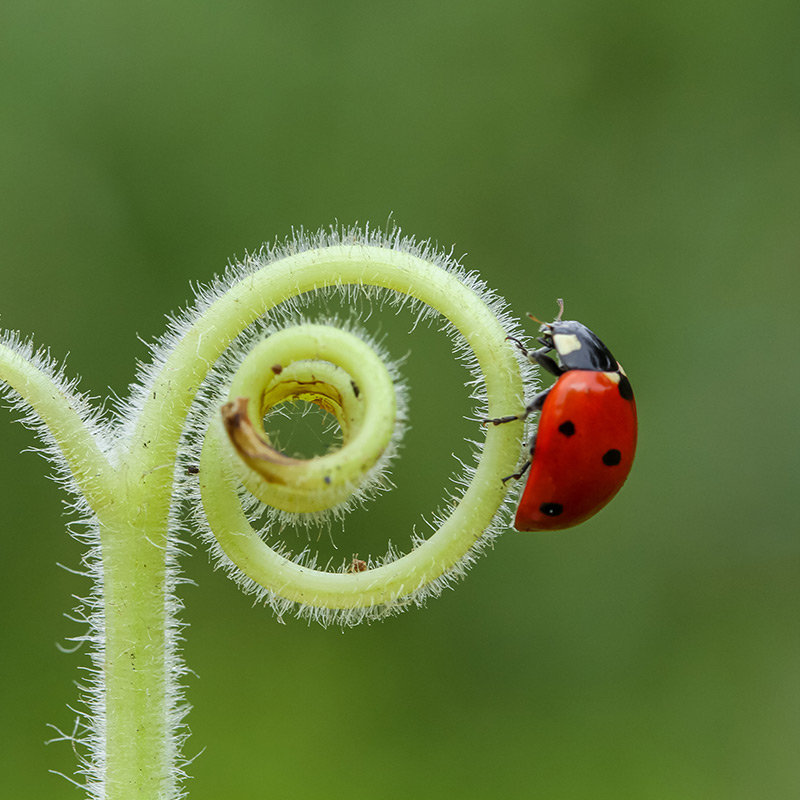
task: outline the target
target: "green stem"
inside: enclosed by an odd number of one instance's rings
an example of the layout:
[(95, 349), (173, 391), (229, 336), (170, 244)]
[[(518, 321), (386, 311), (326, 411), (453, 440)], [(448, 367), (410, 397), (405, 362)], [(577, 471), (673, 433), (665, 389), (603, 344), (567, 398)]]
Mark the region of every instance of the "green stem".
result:
[(104, 663), (106, 716), (105, 733), (105, 751), (106, 797), (112, 800), (171, 798), (175, 796), (175, 732), (171, 730), (170, 694), (175, 692), (168, 670), (169, 643), (167, 638), (166, 573), (165, 549), (152, 540), (158, 535), (163, 541), (163, 520), (150, 518), (150, 512), (144, 509), (140, 516), (103, 527), (101, 531), (105, 585), (104, 589), (105, 653)]
[(31, 408), (47, 430), (48, 435), (60, 452), (79, 490), (96, 514), (100, 515), (112, 504), (117, 494), (116, 477), (98, 443), (88, 429), (79, 410), (80, 400), (56, 375), (6, 345), (0, 343), (0, 381), (8, 384), (25, 404)]

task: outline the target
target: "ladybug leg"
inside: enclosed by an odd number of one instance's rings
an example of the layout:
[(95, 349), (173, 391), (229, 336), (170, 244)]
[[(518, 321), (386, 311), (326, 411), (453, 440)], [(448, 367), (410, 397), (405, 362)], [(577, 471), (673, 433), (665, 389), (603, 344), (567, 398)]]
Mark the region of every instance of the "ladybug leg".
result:
[(522, 342), (518, 339), (511, 336), (507, 336), (506, 339), (508, 341), (512, 341), (524, 356), (527, 358), (529, 357), (529, 352)]
[(528, 350), (521, 341), (509, 335), (506, 339), (513, 342), (521, 352), (523, 356), (533, 363), (537, 364), (548, 372), (556, 376), (560, 376), (565, 370), (548, 354), (553, 351), (553, 347), (547, 343), (547, 341), (541, 338), (536, 340), (544, 346), (535, 350)]
[(538, 431), (534, 431), (529, 448), (529, 454), (530, 456), (519, 471), (502, 479), (502, 483), (506, 483), (510, 479), (519, 480), (527, 471), (531, 465), (534, 453), (537, 435)]
[(566, 371), (547, 353), (552, 352), (552, 347), (545, 346), (536, 350), (531, 351), (526, 354), (529, 360), (535, 363), (548, 372), (558, 377)]
[(532, 413), (541, 411), (546, 400), (552, 388), (553, 387), (548, 387), (547, 389), (535, 395), (530, 403), (526, 408), (524, 413), (521, 418), (525, 419)]
[(517, 480), (523, 477), (531, 465), (531, 461), (530, 459), (525, 462), (520, 471), (511, 475), (504, 477), (502, 480), (503, 484), (512, 479)]
[(531, 414), (541, 410), (546, 399), (552, 387), (551, 387), (536, 395), (530, 403), (521, 414), (491, 419), (483, 419), (481, 424), (486, 425), (490, 424), (497, 425), (519, 420), (525, 420)]

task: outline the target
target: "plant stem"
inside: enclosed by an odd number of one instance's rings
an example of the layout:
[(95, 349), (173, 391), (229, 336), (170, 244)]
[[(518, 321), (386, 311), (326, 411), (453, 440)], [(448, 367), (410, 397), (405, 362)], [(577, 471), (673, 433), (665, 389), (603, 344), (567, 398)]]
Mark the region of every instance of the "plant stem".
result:
[(137, 519), (101, 527), (105, 587), (104, 598), (105, 646), (104, 664), (106, 716), (105, 733), (105, 796), (110, 800), (139, 800), (174, 796), (175, 770), (168, 696), (170, 691), (168, 670), (167, 615), (164, 590), (166, 579), (164, 527), (144, 513)]

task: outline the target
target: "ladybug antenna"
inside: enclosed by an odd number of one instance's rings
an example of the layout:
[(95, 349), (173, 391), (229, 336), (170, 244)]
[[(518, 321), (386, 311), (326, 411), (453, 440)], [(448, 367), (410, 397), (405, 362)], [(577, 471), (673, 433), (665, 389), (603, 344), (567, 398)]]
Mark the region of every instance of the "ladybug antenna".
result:
[[(557, 301), (559, 308), (559, 310), (554, 322), (560, 322), (562, 318), (564, 311), (564, 302), (562, 298), (558, 298)], [(528, 312), (527, 315), (530, 319), (537, 323), (542, 325), (551, 323), (546, 323), (536, 317), (532, 313)]]

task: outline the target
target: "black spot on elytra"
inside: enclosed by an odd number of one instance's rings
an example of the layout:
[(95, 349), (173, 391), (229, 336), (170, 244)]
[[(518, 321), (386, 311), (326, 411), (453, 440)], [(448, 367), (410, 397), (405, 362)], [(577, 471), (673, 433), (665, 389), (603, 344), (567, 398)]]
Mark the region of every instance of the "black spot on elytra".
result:
[(602, 458), (603, 463), (608, 466), (614, 466), (619, 464), (621, 460), (621, 452), (616, 449), (610, 449), (605, 452)]
[(558, 503), (542, 503), (539, 508), (540, 512), (544, 515), (550, 517), (554, 517), (560, 515), (564, 510), (562, 505)]
[(634, 397), (631, 384), (626, 375), (620, 373), (620, 380), (618, 386), (619, 392), (622, 398), (629, 401), (633, 400)]
[(568, 420), (561, 424), (558, 429), (560, 433), (570, 438), (575, 432), (575, 427), (572, 421)]

